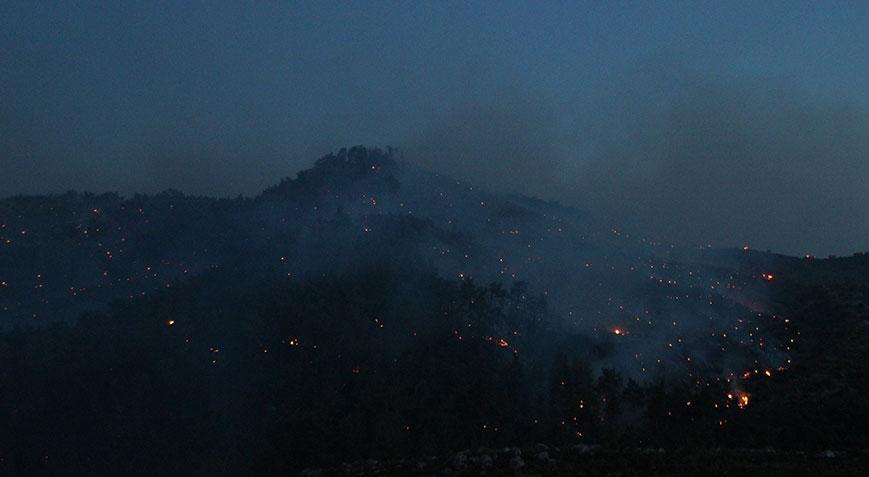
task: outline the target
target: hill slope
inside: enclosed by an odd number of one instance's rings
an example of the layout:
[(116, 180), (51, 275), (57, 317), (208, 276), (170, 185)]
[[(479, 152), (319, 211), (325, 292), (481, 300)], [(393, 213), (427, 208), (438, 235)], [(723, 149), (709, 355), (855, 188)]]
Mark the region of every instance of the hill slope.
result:
[(627, 234), (580, 211), (530, 198), (493, 194), (399, 161), (395, 153), (357, 147), (324, 157), (311, 168), (253, 198), (209, 199), (168, 192), (153, 197), (75, 194), (0, 200), (0, 304), (5, 332), (0, 335), (0, 469), (13, 473), (134, 474), (279, 473), (360, 458), (438, 454), (468, 448), (549, 442), (565, 446), (599, 442), (609, 446), (858, 448), (864, 444), (867, 409), (860, 398), (869, 388), (862, 364), (867, 357), (867, 260), (863, 255), (833, 260), (806, 260), (742, 250), (681, 250)]

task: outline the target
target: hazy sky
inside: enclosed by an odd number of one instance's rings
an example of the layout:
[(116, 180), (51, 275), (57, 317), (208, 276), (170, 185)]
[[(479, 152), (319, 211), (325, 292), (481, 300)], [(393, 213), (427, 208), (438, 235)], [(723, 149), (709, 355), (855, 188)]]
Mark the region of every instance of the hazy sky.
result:
[(0, 196), (68, 190), (153, 192), (168, 188), (208, 195), (252, 194), (309, 165), (321, 154), (352, 144), (400, 146), (408, 159), (495, 188), (516, 190), (588, 209), (622, 226), (686, 244), (750, 245), (789, 253), (846, 254), (869, 249), (869, 2), (455, 2), (32, 2), (0, 2)]

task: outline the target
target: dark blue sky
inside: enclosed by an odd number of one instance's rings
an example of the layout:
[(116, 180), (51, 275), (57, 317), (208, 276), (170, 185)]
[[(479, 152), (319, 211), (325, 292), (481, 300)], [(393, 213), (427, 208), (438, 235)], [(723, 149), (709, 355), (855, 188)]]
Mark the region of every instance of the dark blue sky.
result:
[(117, 2), (6, 2), (0, 3), (0, 196), (71, 189), (155, 192), (169, 187), (209, 195), (251, 194), (308, 165), (320, 154), (351, 144), (399, 145), (410, 160), (497, 188), (514, 189), (594, 210), (621, 224), (686, 243), (753, 244), (790, 253), (848, 253), (869, 248), (869, 8), (868, 2), (480, 2), (352, 2)]

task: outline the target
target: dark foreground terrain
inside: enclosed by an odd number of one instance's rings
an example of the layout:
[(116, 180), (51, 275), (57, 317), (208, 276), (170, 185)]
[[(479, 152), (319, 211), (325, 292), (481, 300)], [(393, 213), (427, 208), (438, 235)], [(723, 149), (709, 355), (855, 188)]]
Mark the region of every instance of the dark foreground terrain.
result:
[(330, 467), (305, 469), (301, 475), (377, 475), (390, 476), (413, 475), (477, 475), (510, 476), (516, 475), (587, 476), (600, 475), (613, 476), (750, 475), (832, 476), (863, 476), (869, 463), (869, 452), (840, 452), (826, 451), (813, 454), (804, 452), (742, 449), (689, 450), (641, 449), (605, 450), (585, 445), (564, 449), (539, 444), (533, 447), (493, 449), (481, 448), (476, 451), (463, 451), (446, 458), (432, 456), (421, 459), (397, 459), (380, 462), (375, 460), (357, 461)]

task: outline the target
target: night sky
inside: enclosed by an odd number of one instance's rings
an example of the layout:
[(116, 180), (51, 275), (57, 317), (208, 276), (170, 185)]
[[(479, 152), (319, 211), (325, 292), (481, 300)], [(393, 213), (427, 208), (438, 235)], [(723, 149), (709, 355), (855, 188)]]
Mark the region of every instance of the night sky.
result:
[(62, 2), (0, 2), (0, 196), (71, 190), (155, 192), (172, 187), (188, 193), (220, 196), (251, 195), (310, 165), (320, 155), (354, 144), (399, 146), (407, 159), (497, 190), (514, 190), (584, 208), (621, 226), (686, 245), (743, 245), (793, 254), (849, 254), (869, 247), (869, 2), (592, 2), (454, 2), (335, 3), (319, 2)]

